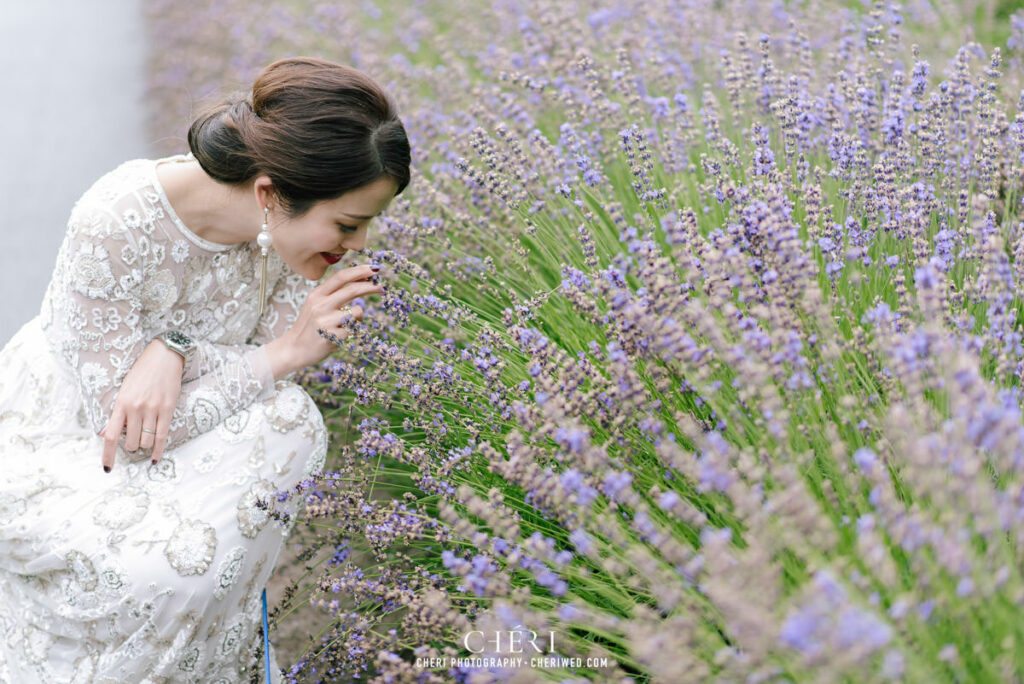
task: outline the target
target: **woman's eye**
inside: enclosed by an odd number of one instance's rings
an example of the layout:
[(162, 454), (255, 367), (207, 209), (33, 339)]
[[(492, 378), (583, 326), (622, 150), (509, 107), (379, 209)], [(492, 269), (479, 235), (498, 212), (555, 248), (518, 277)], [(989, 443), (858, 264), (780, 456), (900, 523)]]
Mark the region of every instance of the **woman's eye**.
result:
[(358, 230), (358, 226), (352, 226), (345, 224), (337, 224), (340, 229), (346, 232), (355, 232)]

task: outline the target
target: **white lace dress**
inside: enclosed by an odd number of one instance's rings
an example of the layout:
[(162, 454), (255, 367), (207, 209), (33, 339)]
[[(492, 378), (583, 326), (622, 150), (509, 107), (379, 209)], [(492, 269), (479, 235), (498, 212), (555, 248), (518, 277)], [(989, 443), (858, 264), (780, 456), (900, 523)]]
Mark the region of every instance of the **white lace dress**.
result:
[[(273, 252), (269, 264), (268, 305), (258, 321), (259, 260), (256, 244), (222, 245), (198, 238), (177, 218), (156, 177), (156, 163), (177, 163), (189, 156), (128, 161), (99, 180), (75, 205), (40, 314), (23, 326), (0, 353), (0, 683), (247, 682), (258, 635), (262, 593), (288, 531), (255, 504), (262, 497), (283, 509), (271, 494), (288, 489), (322, 467), (328, 441), (322, 417), (307, 393), (290, 380), (274, 382), (263, 345), (288, 330), (313, 283), (294, 273)], [(96, 433), (107, 423), (119, 385), (147, 344), (168, 328), (181, 330), (197, 341), (197, 352), (186, 368), (164, 458), (157, 465), (120, 447), (112, 473), (101, 468), (102, 439)]]

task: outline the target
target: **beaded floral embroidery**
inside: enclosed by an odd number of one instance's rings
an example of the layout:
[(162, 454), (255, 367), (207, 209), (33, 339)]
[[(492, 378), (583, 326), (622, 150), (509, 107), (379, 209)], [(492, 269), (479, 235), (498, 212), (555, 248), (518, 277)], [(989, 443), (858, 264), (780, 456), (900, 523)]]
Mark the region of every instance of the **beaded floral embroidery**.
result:
[(164, 550), (166, 556), (170, 564), (182, 576), (206, 573), (212, 561), (216, 547), (216, 534), (213, 526), (198, 520), (187, 520), (180, 523), (173, 533)]

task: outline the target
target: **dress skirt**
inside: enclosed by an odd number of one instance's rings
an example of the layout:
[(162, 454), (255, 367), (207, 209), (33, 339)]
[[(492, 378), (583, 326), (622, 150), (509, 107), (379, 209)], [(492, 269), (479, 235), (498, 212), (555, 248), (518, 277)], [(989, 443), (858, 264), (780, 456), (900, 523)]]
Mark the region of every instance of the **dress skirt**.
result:
[(109, 475), (101, 467), (102, 440), (88, 425), (76, 382), (63, 362), (51, 353), (38, 317), (25, 324), (0, 353), (0, 683), (64, 682), (127, 683), (232, 683), (249, 681), (249, 670), (262, 664), (251, 657), (260, 644), (261, 592), (273, 570), (289, 528), (268, 515), (260, 500), (294, 515), (297, 497), (280, 502), (274, 493), (290, 489), (323, 466), (327, 438), (322, 417), (309, 395), (293, 382), (277, 381), (274, 394), (241, 410), (200, 435), (169, 450), (157, 466), (119, 450), (115, 466)]

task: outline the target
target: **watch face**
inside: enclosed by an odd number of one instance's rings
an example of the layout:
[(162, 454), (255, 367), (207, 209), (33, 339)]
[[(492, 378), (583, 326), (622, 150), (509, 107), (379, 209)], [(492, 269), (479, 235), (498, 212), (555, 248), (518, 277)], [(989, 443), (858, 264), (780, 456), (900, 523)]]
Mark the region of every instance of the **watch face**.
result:
[(192, 340), (186, 335), (178, 331), (173, 330), (166, 333), (166, 338), (175, 344), (180, 345), (183, 347), (190, 347), (192, 344)]

